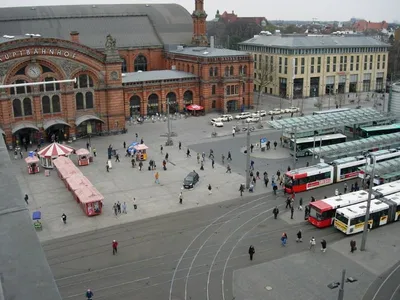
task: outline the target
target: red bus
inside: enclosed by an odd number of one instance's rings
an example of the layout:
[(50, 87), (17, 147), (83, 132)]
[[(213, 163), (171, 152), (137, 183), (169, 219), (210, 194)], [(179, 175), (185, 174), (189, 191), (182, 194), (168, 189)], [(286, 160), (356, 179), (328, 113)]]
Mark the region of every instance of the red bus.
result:
[(334, 176), (334, 167), (325, 163), (319, 163), (319, 164), (286, 172), (284, 178), (284, 187), (286, 192), (290, 194), (294, 192), (296, 193), (312, 189), (326, 185), (332, 184)]
[[(323, 228), (331, 226), (335, 217), (336, 209), (347, 206), (363, 202), (368, 200), (368, 192), (362, 190), (360, 191), (354, 192), (328, 198), (321, 200), (316, 201), (309, 204), (310, 210), (310, 214), (308, 220), (310, 223), (319, 228)], [(372, 200), (374, 197), (372, 194)]]

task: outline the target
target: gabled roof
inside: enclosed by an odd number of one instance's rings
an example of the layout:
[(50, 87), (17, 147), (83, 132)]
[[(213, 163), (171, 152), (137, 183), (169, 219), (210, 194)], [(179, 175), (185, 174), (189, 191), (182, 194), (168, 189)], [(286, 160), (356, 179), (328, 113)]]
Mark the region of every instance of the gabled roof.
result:
[(389, 47), (389, 45), (379, 41), (372, 37), (367, 36), (351, 35), (338, 36), (330, 35), (306, 36), (308, 35), (259, 35), (240, 43), (241, 45), (262, 46), (282, 48), (291, 48), (295, 49), (304, 48), (320, 48), (335, 47), (333, 48), (342, 47)]
[(111, 5), (73, 5), (51, 6), (23, 7), (0, 8), (0, 35), (22, 36), (28, 33), (39, 34), (43, 37), (59, 38), (69, 40), (71, 31), (79, 32), (79, 38), (81, 43), (90, 47), (100, 49), (104, 48), (107, 34), (111, 34), (116, 40), (118, 48), (157, 46), (168, 44), (189, 44), (192, 37), (192, 18), (188, 11), (180, 5), (174, 4), (113, 4)]

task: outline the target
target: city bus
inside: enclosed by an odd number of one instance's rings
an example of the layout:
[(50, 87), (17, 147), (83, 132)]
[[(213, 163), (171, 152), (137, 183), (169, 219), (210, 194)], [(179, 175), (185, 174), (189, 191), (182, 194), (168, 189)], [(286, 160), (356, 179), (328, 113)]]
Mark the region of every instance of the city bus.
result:
[[(310, 210), (310, 215), (308, 221), (315, 226), (319, 228), (327, 227), (332, 225), (336, 210), (340, 208), (346, 207), (352, 205), (363, 202), (368, 200), (368, 193), (362, 190), (342, 195), (334, 196), (329, 198), (316, 201), (309, 204)], [(372, 188), (372, 192), (371, 199), (380, 199), (387, 196), (400, 192), (400, 180), (378, 186)]]
[(400, 132), (400, 123), (397, 123), (389, 125), (384, 125), (368, 127), (364, 127), (360, 128), (360, 134), (359, 132), (360, 137), (365, 138), (371, 137), (372, 136), (388, 134), (399, 132)]
[(314, 110), (313, 115), (322, 115), (334, 113), (343, 112), (351, 110), (350, 108), (337, 108), (339, 109), (325, 110), (319, 111), (315, 111)]
[(325, 163), (318, 163), (317, 165), (297, 169), (295, 170), (286, 172), (284, 176), (284, 188), (286, 193), (296, 193), (312, 189), (323, 186), (328, 185), (333, 183), (334, 170), (333, 166)]
[[(372, 163), (373, 158), (361, 156), (357, 156), (355, 157), (349, 157), (335, 160), (328, 164), (319, 164), (312, 166), (297, 169), (289, 171), (284, 174), (284, 188), (287, 193), (296, 193), (323, 186), (359, 177), (363, 178), (363, 172), (358, 169), (364, 166), (368, 163)], [(383, 162), (391, 159), (400, 158), (400, 151), (396, 149), (391, 149), (389, 150), (381, 150), (373, 152), (367, 154), (376, 157), (376, 162)]]
[(296, 139), (296, 143), (295, 144), (295, 139), (290, 139), (289, 149), (291, 155), (295, 155), (294, 150), (294, 145), (296, 144), (297, 150), (296, 156), (312, 156), (312, 150), (311, 150), (314, 146), (314, 139), (315, 141), (315, 148), (320, 147), (321, 142), (323, 146), (337, 144), (341, 143), (346, 142), (347, 137), (342, 134), (330, 134), (328, 135), (323, 135), (312, 137), (308, 137)]
[[(371, 229), (375, 228), (394, 222), (399, 221), (400, 217), (400, 193), (395, 193), (397, 194), (390, 195), (380, 199), (371, 200), (370, 207), (370, 213), (368, 222)], [(343, 208), (337, 209), (334, 221), (334, 227), (347, 235), (355, 234), (363, 231), (367, 208), (367, 202), (364, 202)]]

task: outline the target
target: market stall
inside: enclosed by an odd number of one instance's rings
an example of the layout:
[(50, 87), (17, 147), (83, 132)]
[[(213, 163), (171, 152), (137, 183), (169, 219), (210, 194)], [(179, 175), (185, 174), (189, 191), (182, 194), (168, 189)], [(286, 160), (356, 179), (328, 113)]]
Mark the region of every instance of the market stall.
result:
[(30, 156), (26, 158), (25, 159), (26, 164), (27, 162), (27, 166), (28, 174), (34, 174), (39, 173), (39, 159), (35, 156)]
[(139, 161), (143, 161), (147, 160), (147, 151), (148, 147), (144, 144), (137, 144), (139, 145), (135, 145), (134, 148), (136, 151), (136, 160)]
[(85, 166), (89, 165), (90, 159), (89, 161), (90, 156), (90, 152), (86, 149), (82, 148), (80, 149), (78, 149), (75, 153), (78, 157), (78, 165), (81, 166)]
[[(91, 182), (83, 175), (79, 174), (76, 174), (66, 178), (67, 188), (72, 192), (73, 192), (87, 186), (92, 186)], [(79, 202), (75, 195), (74, 196), (76, 201)]]
[(134, 142), (130, 144), (127, 149), (128, 149), (128, 151), (130, 154), (132, 156), (136, 154), (136, 149), (134, 147), (140, 144), (138, 142)]
[(53, 168), (53, 160), (57, 158), (62, 156), (67, 157), (72, 153), (74, 152), (74, 149), (68, 146), (64, 145), (54, 142), (41, 150), (38, 152), (38, 156), (40, 160), (41, 165), (45, 168)]
[(102, 203), (104, 199), (104, 198), (96, 188), (92, 186), (85, 186), (73, 192), (75, 197), (80, 204), (83, 210), (87, 216), (92, 216), (101, 214), (102, 210)]
[(189, 104), (191, 105), (186, 106), (186, 110), (190, 111), (194, 116), (200, 115), (204, 113), (204, 107), (199, 105), (193, 104)]

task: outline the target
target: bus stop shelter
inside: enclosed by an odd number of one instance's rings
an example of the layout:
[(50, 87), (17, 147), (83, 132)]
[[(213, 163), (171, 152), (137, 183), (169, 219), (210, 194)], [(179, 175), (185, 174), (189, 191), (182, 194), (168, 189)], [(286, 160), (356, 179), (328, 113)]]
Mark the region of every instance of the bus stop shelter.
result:
[[(376, 163), (374, 172), (375, 176), (374, 181), (375, 184), (381, 184), (395, 180), (400, 177), (400, 158), (396, 158), (379, 163)], [(371, 174), (374, 167), (371, 163), (370, 165), (359, 167), (360, 172), (361, 176), (359, 177), (363, 177), (367, 174)]]
[(301, 117), (280, 119), (280, 120), (269, 121), (268, 124), (275, 129), (281, 129), (284, 133), (283, 135), (287, 138), (299, 138), (313, 136), (316, 130), (320, 134), (325, 134), (332, 133), (335, 128), (347, 126), (355, 127), (358, 126), (366, 126), (374, 124), (387, 124), (395, 120), (395, 116), (388, 113), (376, 110), (372, 108), (364, 108), (362, 109), (356, 109), (345, 111), (329, 113), (321, 115), (313, 115)]
[(308, 150), (316, 156), (322, 158), (326, 157), (329, 158), (345, 157), (351, 155), (358, 155), (365, 151), (368, 151), (372, 149), (393, 148), (396, 148), (400, 146), (400, 132), (391, 134), (376, 136), (364, 139), (351, 141), (339, 144), (324, 146), (317, 148)]

